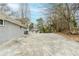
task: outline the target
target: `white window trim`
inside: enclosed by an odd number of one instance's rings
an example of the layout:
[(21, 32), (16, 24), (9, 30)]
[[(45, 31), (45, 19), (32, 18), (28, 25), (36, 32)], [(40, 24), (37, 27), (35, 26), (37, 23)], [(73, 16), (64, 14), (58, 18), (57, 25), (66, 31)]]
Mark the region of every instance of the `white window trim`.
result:
[(0, 25), (0, 27), (3, 26), (4, 26), (4, 19), (3, 21), (3, 25)]

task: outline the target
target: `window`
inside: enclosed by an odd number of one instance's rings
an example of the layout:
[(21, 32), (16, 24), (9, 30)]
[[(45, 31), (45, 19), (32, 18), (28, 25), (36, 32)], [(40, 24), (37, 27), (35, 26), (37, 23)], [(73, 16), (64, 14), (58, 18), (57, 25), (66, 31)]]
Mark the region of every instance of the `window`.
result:
[(3, 26), (4, 24), (4, 22), (1, 18), (0, 20), (0, 26)]

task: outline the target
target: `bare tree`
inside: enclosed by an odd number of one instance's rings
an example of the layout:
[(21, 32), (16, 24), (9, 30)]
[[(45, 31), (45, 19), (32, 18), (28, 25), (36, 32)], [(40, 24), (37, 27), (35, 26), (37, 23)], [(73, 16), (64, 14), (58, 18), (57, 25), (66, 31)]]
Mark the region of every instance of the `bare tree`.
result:
[(18, 12), (20, 20), (22, 24), (26, 24), (26, 25), (28, 28), (29, 30), (30, 18), (27, 16), (30, 15), (30, 11), (28, 10), (30, 10), (28, 4), (26, 3), (22, 3), (20, 4), (19, 5), (19, 9), (18, 10), (19, 14)]
[(0, 3), (0, 12), (3, 13), (7, 14), (8, 15), (10, 11), (10, 6), (9, 8), (8, 4), (4, 3)]
[[(57, 32), (62, 31), (66, 31), (70, 32), (72, 28), (71, 25), (73, 25), (71, 24), (76, 25), (75, 18), (74, 17), (74, 13), (73, 15), (72, 10), (70, 4), (64, 3), (66, 4), (63, 3), (59, 3), (61, 4), (54, 4), (56, 5), (52, 8), (54, 9), (49, 10), (53, 12), (51, 13), (50, 13), (49, 17), (51, 17), (51, 20), (54, 20), (52, 21), (53, 27)], [(52, 4), (51, 3), (51, 5), (52, 5)], [(50, 20), (50, 22), (51, 22), (51, 21)]]

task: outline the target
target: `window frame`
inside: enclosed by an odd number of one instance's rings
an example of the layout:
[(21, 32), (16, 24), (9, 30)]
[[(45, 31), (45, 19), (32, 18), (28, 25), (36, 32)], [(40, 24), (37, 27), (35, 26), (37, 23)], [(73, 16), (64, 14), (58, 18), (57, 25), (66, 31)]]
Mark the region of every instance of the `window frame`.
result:
[(0, 26), (5, 26), (4, 25), (4, 20), (3, 19), (0, 19), (1, 20), (3, 21), (3, 24), (1, 25), (0, 23)]

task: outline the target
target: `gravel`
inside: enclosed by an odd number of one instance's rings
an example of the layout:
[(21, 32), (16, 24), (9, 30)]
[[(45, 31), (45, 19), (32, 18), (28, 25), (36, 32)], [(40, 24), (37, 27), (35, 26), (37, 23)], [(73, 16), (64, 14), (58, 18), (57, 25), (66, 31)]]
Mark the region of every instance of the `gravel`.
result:
[(28, 35), (28, 36), (15, 39), (12, 39), (7, 42), (6, 42), (1, 45), (0, 46), (0, 55), (3, 56), (78, 56), (79, 54), (79, 43), (74, 41), (72, 41), (68, 39), (67, 39), (64, 37), (58, 34), (52, 33), (40, 33), (42, 34), (38, 33), (32, 33)]

